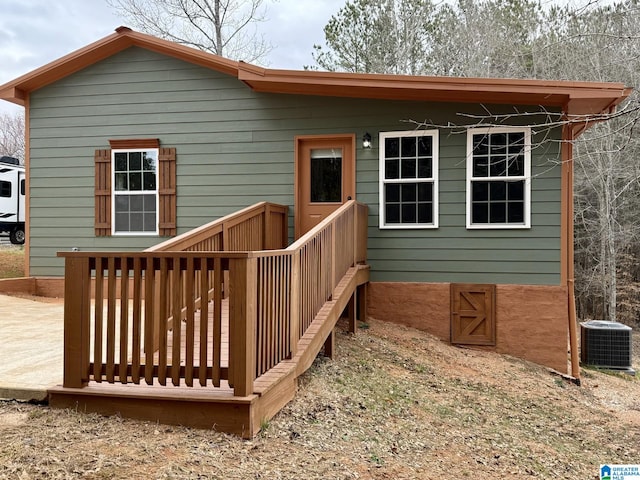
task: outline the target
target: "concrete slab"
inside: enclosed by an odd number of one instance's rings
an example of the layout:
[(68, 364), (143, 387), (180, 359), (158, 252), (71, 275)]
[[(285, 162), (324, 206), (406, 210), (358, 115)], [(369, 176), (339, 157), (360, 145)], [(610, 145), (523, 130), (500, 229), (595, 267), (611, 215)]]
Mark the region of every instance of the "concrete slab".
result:
[(42, 400), (46, 398), (48, 389), (63, 382), (63, 361), (64, 307), (62, 303), (47, 303), (21, 298), (0, 295), (0, 398), (6, 398), (24, 400)]

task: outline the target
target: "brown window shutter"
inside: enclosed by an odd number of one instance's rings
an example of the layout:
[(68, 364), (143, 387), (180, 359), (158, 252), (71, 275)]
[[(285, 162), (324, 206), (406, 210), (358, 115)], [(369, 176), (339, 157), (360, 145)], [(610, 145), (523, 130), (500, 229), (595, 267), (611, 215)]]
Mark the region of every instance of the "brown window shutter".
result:
[(95, 150), (95, 161), (95, 236), (111, 236), (111, 150)]
[(176, 203), (176, 148), (159, 148), (159, 168), (158, 172), (159, 192), (159, 236), (175, 236), (177, 232), (176, 221), (176, 212), (177, 208)]

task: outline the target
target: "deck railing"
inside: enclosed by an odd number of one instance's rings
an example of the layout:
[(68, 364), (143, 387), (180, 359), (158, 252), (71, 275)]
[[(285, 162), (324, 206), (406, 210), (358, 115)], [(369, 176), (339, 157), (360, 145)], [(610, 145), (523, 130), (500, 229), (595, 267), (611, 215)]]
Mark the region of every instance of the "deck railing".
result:
[(261, 202), (179, 235), (146, 250), (147, 251), (244, 251), (267, 250), (282, 248), (288, 244), (288, 207), (267, 202)]
[[(280, 362), (295, 355), (300, 339), (347, 270), (366, 258), (367, 206), (350, 201), (288, 248), (268, 251), (265, 246), (273, 246), (275, 229), (282, 240), (286, 238), (286, 207), (264, 206), (262, 217), (266, 221), (259, 226), (249, 209), (242, 210), (243, 221), (235, 223), (222, 219), (144, 252), (125, 253), (65, 252), (58, 255), (65, 257), (65, 354), (64, 387), (84, 388), (89, 382), (167, 384), (181, 386), (226, 387), (222, 381), (226, 380), (236, 396), (253, 394), (253, 381)], [(248, 235), (267, 239), (257, 251), (221, 251), (201, 250), (214, 246), (250, 244), (257, 239), (240, 240)], [(229, 299), (223, 300), (224, 272), (228, 272)], [(233, 228), (244, 223), (249, 234), (241, 232), (234, 241)], [(222, 313), (228, 304), (228, 318)], [(206, 302), (200, 292), (207, 292)]]

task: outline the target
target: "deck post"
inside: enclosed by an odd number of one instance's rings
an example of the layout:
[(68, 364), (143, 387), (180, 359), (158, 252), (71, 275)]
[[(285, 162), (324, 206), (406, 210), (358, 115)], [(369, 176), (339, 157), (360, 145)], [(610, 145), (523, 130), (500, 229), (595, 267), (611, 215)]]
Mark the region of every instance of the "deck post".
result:
[(270, 203), (265, 203), (263, 211), (263, 229), (262, 250), (270, 250), (275, 248), (274, 246), (273, 237), (271, 217), (272, 209)]
[(63, 386), (69, 388), (82, 388), (88, 384), (89, 374), (90, 312), (90, 279), (89, 258), (68, 256), (65, 260), (64, 328), (64, 369)]
[(355, 256), (355, 263), (365, 263), (367, 256), (368, 212), (368, 209), (366, 205), (356, 204), (355, 206), (356, 214), (356, 230), (354, 235), (356, 243)]
[(253, 383), (255, 378), (256, 362), (257, 270), (257, 258), (231, 258), (229, 262), (230, 292), (229, 301), (229, 376), (232, 381), (235, 396), (247, 396), (253, 393)]
[(351, 296), (348, 302), (347, 307), (347, 313), (349, 329), (349, 332), (355, 334), (357, 329), (356, 308), (356, 291)]
[(362, 322), (366, 322), (367, 318), (368, 299), (367, 298), (367, 283), (359, 285), (356, 290), (357, 301), (358, 307), (358, 319)]
[(288, 237), (289, 233), (288, 226), (288, 213), (289, 209), (286, 205), (282, 214), (282, 220), (281, 224), (282, 232), (281, 231), (282, 239), (282, 245), (278, 248), (286, 248), (288, 245)]
[(332, 329), (324, 343), (324, 356), (332, 360), (334, 359), (335, 353), (335, 329)]
[(295, 356), (298, 350), (298, 343), (300, 336), (300, 325), (301, 307), (300, 303), (301, 299), (300, 266), (300, 250), (293, 252), (291, 263), (291, 276), (290, 295), (289, 299), (290, 303), (290, 345), (291, 359)]

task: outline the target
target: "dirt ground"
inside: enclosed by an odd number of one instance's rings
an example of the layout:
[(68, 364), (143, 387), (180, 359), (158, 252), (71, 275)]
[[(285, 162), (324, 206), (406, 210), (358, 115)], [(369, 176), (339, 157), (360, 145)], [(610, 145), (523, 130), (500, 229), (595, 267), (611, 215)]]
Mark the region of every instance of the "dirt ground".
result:
[[(595, 479), (599, 463), (640, 463), (640, 382), (633, 377), (583, 369), (583, 386), (577, 386), (539, 366), (506, 356), (449, 346), (426, 334), (412, 329), (373, 320), (355, 336), (340, 332), (337, 336), (337, 354), (334, 360), (320, 358), (300, 380), (298, 395), (250, 442), (210, 430), (197, 430), (86, 414), (15, 402), (0, 402), (0, 478), (21, 479), (49, 478), (268, 479), (341, 479), (540, 478)], [(636, 338), (634, 365), (638, 368), (640, 347)]]

